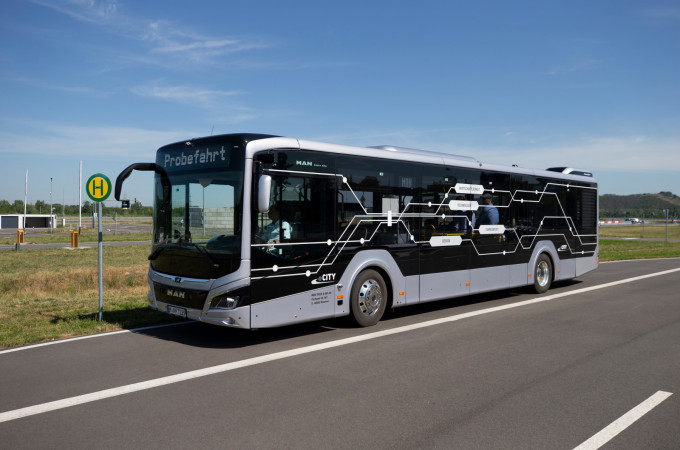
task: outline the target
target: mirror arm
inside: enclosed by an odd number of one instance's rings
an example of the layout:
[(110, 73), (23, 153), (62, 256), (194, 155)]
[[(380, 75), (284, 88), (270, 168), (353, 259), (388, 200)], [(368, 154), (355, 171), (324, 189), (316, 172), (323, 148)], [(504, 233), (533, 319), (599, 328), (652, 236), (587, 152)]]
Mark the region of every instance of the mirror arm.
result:
[(119, 202), (123, 183), (130, 175), (134, 170), (145, 171), (153, 171), (157, 173), (161, 176), (161, 184), (165, 187), (170, 187), (170, 181), (167, 172), (160, 166), (154, 163), (134, 163), (123, 170), (117, 177), (115, 185), (115, 197)]

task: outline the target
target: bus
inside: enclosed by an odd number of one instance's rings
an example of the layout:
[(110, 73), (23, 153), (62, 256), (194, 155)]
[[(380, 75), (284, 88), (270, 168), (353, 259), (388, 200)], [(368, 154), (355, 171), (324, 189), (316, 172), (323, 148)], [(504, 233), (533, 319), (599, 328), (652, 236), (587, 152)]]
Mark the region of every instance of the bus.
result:
[(149, 307), (176, 316), (228, 327), (255, 329), (346, 316), (360, 326), (376, 325), (387, 309), (526, 285), (540, 294), (548, 290), (553, 281), (575, 278), (598, 267), (598, 188), (591, 172), (562, 166), (544, 170), (487, 164), (474, 158), (392, 146), (356, 147), (260, 134), (228, 134), (193, 139), (164, 146), (157, 150), (155, 163), (134, 163), (122, 171), (116, 180), (115, 197), (119, 201), (123, 182), (135, 170), (154, 172), (153, 244), (148, 259)]

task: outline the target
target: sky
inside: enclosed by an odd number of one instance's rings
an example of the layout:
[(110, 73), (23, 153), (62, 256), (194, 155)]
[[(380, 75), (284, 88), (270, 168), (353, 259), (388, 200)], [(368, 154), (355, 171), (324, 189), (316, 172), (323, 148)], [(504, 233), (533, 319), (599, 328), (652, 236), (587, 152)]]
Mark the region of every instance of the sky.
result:
[[(358, 1), (189, 1), (185, 2), (114, 0), (0, 0), (0, 200), (23, 200), (28, 169), (28, 202), (79, 203), (79, 162), (84, 183), (93, 173), (105, 173), (112, 181), (130, 163), (155, 161), (155, 151), (165, 144), (212, 134), (253, 132), (361, 146), (392, 145), (472, 156), (483, 162), (535, 168), (569, 166), (592, 171), (600, 185), (600, 193), (621, 195), (670, 191), (680, 195), (680, 2), (649, 0), (494, 1), (422, 0), (418, 2)], [(134, 172), (123, 187), (124, 196), (150, 206), (153, 186), (150, 172)], [(106, 205), (117, 205), (111, 196)]]

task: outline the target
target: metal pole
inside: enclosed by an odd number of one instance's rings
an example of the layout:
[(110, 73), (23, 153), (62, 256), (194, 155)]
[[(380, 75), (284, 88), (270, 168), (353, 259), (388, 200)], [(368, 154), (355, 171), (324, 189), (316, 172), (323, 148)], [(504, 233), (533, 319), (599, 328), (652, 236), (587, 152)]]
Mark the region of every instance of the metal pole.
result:
[(53, 179), (51, 176), (50, 181), (50, 233), (53, 233), (53, 225), (54, 227), (53, 220), (53, 211), (52, 192), (52, 183)]
[(668, 241), (668, 217), (669, 209), (666, 209), (665, 212), (665, 240)]
[(79, 178), (79, 222), (78, 231), (80, 237), (82, 225), (82, 160), (80, 161)]
[(98, 202), (98, 256), (99, 278), (99, 321), (102, 322), (103, 308), (103, 265), (102, 248), (103, 250), (102, 241), (102, 206), (101, 202)]
[(22, 229), (26, 230), (26, 215), (27, 209), (26, 211), (27, 205), (26, 206), (27, 198), (27, 194), (28, 174), (28, 170), (26, 170), (25, 183), (25, 188), (24, 207), (24, 211), (23, 224)]

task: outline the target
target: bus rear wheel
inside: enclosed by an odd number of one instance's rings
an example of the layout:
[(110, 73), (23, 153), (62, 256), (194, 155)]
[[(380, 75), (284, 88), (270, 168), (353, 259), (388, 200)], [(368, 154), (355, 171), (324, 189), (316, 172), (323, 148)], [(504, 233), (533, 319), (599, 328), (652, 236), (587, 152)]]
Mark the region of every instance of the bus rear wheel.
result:
[(352, 287), (350, 298), (350, 307), (353, 320), (357, 325), (364, 327), (372, 326), (378, 323), (385, 311), (388, 298), (387, 288), (384, 280), (380, 274), (374, 270), (368, 269), (359, 274)]
[(553, 277), (553, 271), (551, 259), (544, 253), (539, 255), (536, 261), (534, 269), (534, 289), (536, 293), (544, 293), (550, 288)]

